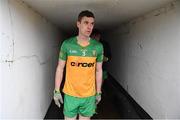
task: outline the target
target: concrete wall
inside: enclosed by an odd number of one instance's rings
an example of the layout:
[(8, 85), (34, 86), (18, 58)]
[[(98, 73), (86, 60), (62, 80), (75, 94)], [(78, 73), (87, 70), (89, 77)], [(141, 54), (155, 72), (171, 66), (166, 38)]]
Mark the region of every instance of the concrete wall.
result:
[(112, 47), (112, 60), (109, 66), (109, 71), (137, 102), (140, 105), (144, 108), (147, 113), (154, 118), (180, 118), (180, 77), (179, 72), (180, 74), (180, 2), (177, 1), (164, 7), (146, 14), (121, 25), (121, 27), (108, 34), (106, 37)]
[(0, 37), (0, 119), (5, 118), (18, 118), (22, 119), (39, 118), (43, 118), (49, 106), (52, 99), (52, 92), (54, 88), (54, 75), (55, 69), (57, 62), (59, 41), (61, 40), (62, 36), (59, 31), (54, 25), (44, 18), (20, 1), (16, 0), (0, 0), (0, 26), (1, 30)]

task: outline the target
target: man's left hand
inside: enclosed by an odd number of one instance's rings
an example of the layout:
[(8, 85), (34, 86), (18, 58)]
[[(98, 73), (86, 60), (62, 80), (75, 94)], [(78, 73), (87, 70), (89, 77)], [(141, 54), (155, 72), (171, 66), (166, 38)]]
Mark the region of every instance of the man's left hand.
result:
[(101, 100), (101, 93), (97, 93), (96, 96), (96, 106)]

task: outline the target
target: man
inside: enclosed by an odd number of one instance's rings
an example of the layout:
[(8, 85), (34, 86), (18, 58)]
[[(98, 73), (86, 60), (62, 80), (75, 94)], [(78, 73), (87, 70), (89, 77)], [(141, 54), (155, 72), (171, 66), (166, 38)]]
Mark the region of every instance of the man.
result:
[(65, 84), (63, 90), (64, 94), (65, 92), (64, 99), (64, 113), (65, 119), (76, 119), (77, 115), (79, 115), (79, 119), (90, 119), (91, 116), (95, 113), (96, 105), (100, 102), (101, 98), (102, 73), (103, 50), (103, 45), (95, 40), (94, 40), (89, 37), (93, 29), (94, 25), (94, 20), (95, 18), (92, 12), (91, 12), (87, 10), (81, 12), (78, 17), (77, 25), (78, 29), (78, 36), (73, 37), (66, 40), (62, 44), (60, 52), (58, 65), (56, 71), (55, 82), (54, 99), (55, 103), (59, 108), (63, 102), (63, 100), (59, 89), (62, 81), (63, 75), (64, 66), (66, 65), (66, 73)]
[(103, 80), (107, 79), (108, 78), (107, 67), (107, 63), (110, 61), (111, 57), (111, 50), (109, 45), (105, 40), (104, 42), (101, 38), (101, 32), (97, 29), (93, 29), (91, 36), (91, 38), (92, 38), (102, 43), (104, 50), (104, 52), (103, 63), (104, 61), (103, 66)]

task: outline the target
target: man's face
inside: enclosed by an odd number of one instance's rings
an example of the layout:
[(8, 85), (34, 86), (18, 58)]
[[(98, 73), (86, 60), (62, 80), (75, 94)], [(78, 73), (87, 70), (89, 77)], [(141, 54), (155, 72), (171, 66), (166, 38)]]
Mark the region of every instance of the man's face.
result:
[(79, 21), (77, 22), (77, 26), (79, 30), (79, 34), (84, 35), (82, 36), (89, 37), (90, 36), (94, 26), (94, 18), (92, 17), (88, 17), (84, 16), (86, 17), (82, 17), (81, 21)]

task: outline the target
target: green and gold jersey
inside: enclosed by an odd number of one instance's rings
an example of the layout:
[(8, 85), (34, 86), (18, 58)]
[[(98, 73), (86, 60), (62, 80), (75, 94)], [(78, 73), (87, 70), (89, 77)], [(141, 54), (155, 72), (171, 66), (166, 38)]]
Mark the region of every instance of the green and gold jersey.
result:
[(59, 59), (67, 61), (66, 62), (66, 77), (65, 84), (63, 90), (64, 93), (72, 96), (79, 97), (87, 97), (95, 95), (96, 91), (95, 80), (95, 74), (96, 62), (102, 62), (103, 60), (103, 47), (101, 43), (95, 40), (91, 39), (90, 39), (89, 43), (90, 44), (85, 47), (82, 46), (77, 43), (77, 37), (73, 37), (64, 41), (61, 47), (59, 58)]

